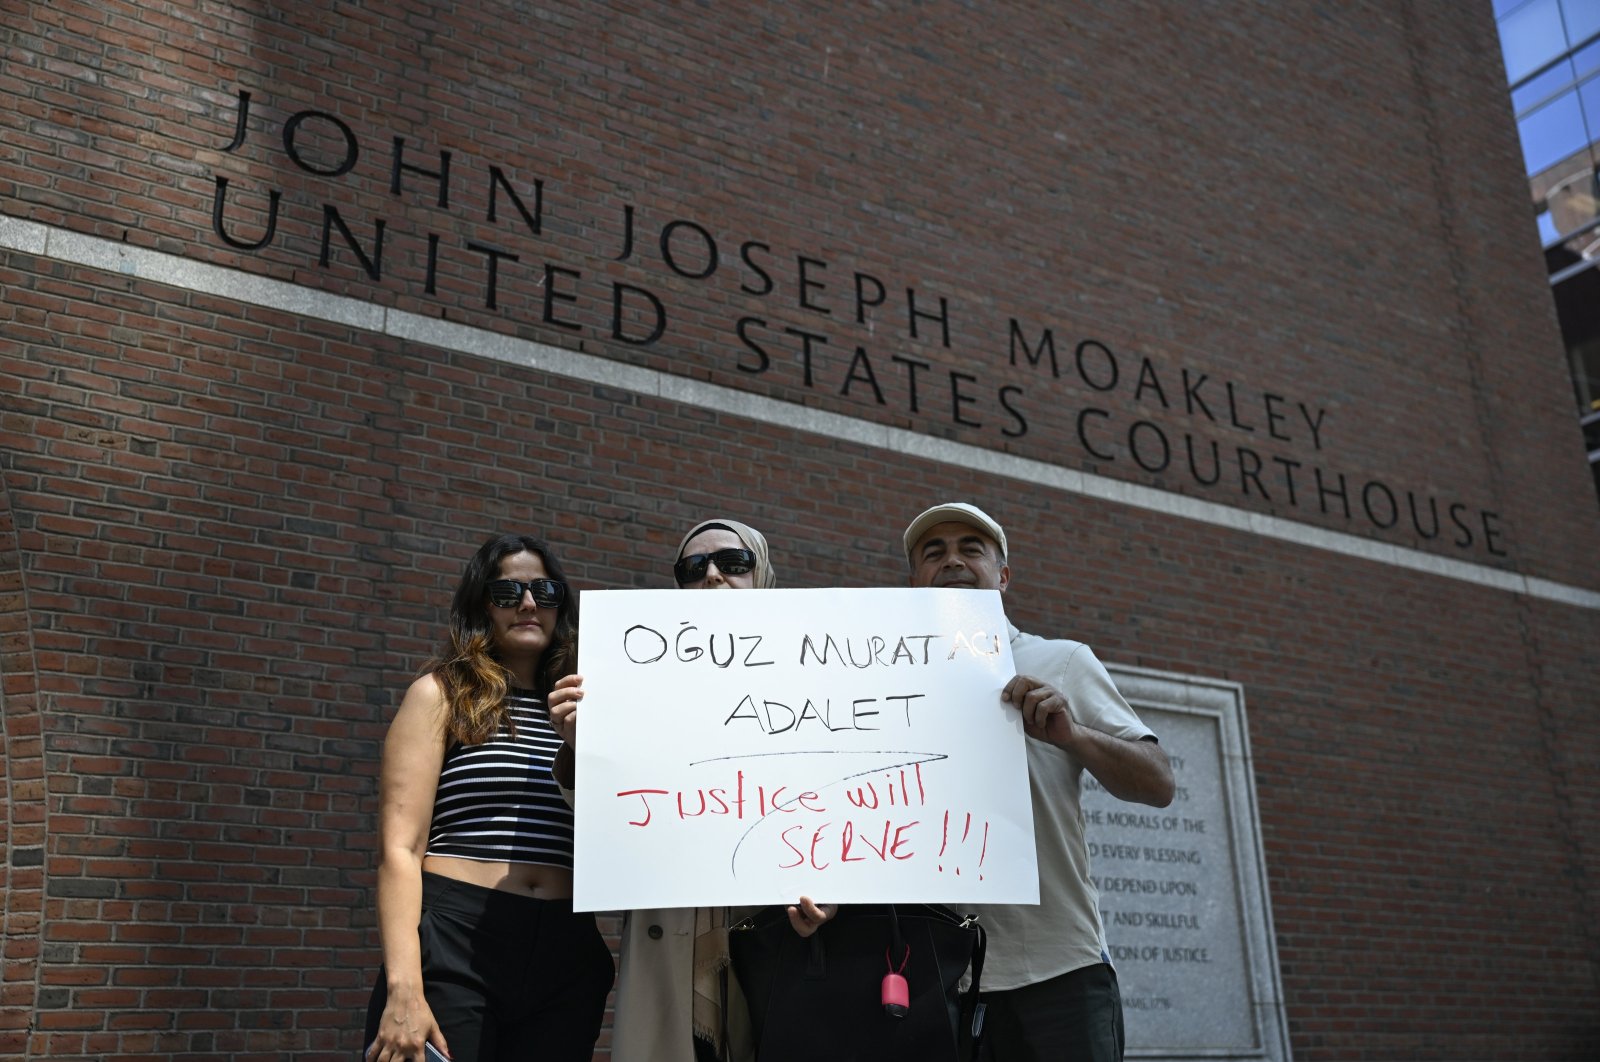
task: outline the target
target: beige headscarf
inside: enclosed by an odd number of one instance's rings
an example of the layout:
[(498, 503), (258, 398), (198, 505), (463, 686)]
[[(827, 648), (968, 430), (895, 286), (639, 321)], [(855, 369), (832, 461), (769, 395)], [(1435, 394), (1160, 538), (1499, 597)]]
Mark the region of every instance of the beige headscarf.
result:
[(754, 585), (757, 589), (777, 588), (777, 579), (771, 563), (767, 542), (761, 533), (748, 525), (729, 518), (718, 517), (702, 521), (693, 527), (682, 539), (674, 559), (674, 563), (683, 556), (685, 548), (691, 539), (706, 530), (719, 528), (732, 531), (755, 556), (756, 562)]
[[(735, 977), (723, 975), (730, 965), (728, 946), (729, 909), (725, 907), (702, 907), (695, 910), (695, 923), (692, 1018), (694, 1035), (714, 1045), (719, 1058), (724, 1057), (723, 1031), (724, 1025), (722, 995), (726, 984), (727, 998), (726, 1028), (736, 1054), (741, 1053), (749, 1040), (748, 1011)], [(673, 561), (681, 559), (690, 540), (708, 529), (724, 529), (730, 531), (755, 555), (754, 588), (775, 589), (777, 582), (766, 540), (760, 532), (739, 521), (720, 517), (699, 522), (682, 539)]]

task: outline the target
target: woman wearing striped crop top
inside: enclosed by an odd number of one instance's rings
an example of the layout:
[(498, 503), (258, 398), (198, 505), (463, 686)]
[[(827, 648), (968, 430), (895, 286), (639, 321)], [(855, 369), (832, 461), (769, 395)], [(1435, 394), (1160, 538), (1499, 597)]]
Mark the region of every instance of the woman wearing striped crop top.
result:
[[(615, 1062), (747, 1062), (754, 1057), (747, 1008), (735, 978), (722, 976), (728, 965), (726, 927), (742, 913), (720, 908), (637, 909), (626, 913), (611, 1048)], [(720, 518), (699, 523), (683, 538), (672, 569), (680, 589), (767, 589), (778, 585), (765, 538), (753, 528), (735, 520)], [(558, 755), (556, 775), (570, 783), (582, 679), (578, 675), (561, 680), (563, 695), (552, 699), (551, 721), (566, 742)], [(837, 908), (802, 897), (788, 912), (796, 931), (806, 937), (831, 918)]]
[(508, 534), (489, 539), (469, 561), (452, 600), (448, 641), (406, 693), (385, 740), (381, 774), (377, 908), (384, 962), (369, 1002), (366, 1030), (367, 1062), (421, 1061), (426, 1041), (457, 1062), (590, 1059), (615, 970), (591, 914), (572, 912), (572, 815), (550, 772), (559, 742), (547, 712), (572, 694), (556, 684), (573, 671), (576, 659), (576, 595), (569, 592), (555, 555), (538, 539)]

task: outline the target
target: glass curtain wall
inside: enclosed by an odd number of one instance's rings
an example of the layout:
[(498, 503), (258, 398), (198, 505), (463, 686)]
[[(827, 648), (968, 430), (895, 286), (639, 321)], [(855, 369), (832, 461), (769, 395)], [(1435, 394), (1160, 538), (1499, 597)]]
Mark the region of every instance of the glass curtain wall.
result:
[(1600, 151), (1600, 0), (1493, 0), (1511, 100), (1519, 131), (1534, 214), (1543, 243), (1549, 275), (1571, 367), (1578, 413), (1596, 487), (1600, 494), (1600, 268)]

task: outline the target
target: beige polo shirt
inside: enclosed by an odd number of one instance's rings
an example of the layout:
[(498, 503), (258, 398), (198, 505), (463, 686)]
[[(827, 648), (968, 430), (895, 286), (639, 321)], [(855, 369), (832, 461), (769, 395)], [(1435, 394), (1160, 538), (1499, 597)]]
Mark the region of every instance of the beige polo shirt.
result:
[[(1104, 932), (1098, 908), (1098, 893), (1091, 881), (1080, 798), (1081, 765), (1064, 750), (1032, 738), (1026, 740), (1040, 882), (1040, 905), (973, 905), (987, 931), (987, 953), (981, 981), (983, 990), (1003, 990), (1033, 984), (1106, 959)], [(1065, 695), (1074, 722), (1119, 738), (1137, 740), (1155, 736), (1139, 719), (1088, 646), (1076, 641), (1043, 639), (1009, 627), (1016, 672), (1047, 682)]]

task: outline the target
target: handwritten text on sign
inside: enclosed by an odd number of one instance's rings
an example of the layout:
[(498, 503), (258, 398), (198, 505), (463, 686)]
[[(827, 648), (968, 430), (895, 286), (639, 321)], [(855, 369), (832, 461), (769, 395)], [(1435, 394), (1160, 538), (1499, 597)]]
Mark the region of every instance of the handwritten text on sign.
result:
[(1038, 902), (1032, 823), (1021, 716), (998, 696), (1015, 671), (998, 592), (954, 589), (796, 589), (715, 593), (662, 590), (585, 592), (582, 599), (580, 668), (587, 691), (578, 715), (576, 906), (584, 910), (792, 902), (801, 894), (838, 902)]

